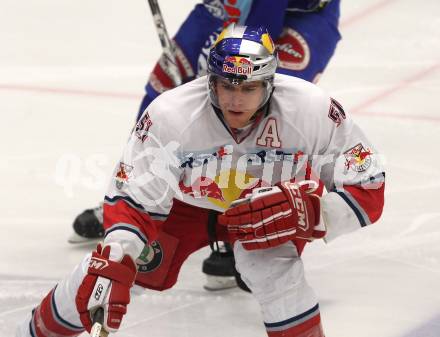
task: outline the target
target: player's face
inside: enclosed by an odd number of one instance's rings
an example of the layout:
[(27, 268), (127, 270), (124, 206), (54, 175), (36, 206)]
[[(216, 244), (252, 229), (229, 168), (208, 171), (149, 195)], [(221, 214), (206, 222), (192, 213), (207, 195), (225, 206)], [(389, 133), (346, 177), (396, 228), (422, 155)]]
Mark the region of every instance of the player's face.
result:
[(241, 128), (249, 124), (252, 117), (260, 107), (265, 91), (263, 81), (243, 82), (237, 85), (233, 84), (226, 80), (222, 79), (218, 79), (216, 83), (216, 92), (219, 106), (226, 122), (231, 128)]

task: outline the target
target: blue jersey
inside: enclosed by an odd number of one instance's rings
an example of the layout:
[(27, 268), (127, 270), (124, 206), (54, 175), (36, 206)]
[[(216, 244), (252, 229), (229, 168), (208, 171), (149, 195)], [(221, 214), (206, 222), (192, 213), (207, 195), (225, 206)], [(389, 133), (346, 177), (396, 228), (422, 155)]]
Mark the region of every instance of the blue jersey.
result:
[[(243, 25), (263, 25), (267, 27), (277, 47), (279, 60), (277, 72), (301, 78), (315, 83), (330, 60), (341, 37), (338, 30), (340, 0), (334, 0), (328, 3), (324, 8), (308, 11), (309, 7), (321, 1), (307, 0), (205, 0), (195, 7), (181, 26), (173, 39), (176, 45), (176, 59), (183, 82), (187, 82), (206, 73), (207, 57), (210, 49), (223, 27), (233, 22)], [(172, 80), (164, 69), (162, 57), (155, 66), (146, 86), (146, 93), (139, 110), (139, 117), (152, 100), (165, 91), (174, 87)]]

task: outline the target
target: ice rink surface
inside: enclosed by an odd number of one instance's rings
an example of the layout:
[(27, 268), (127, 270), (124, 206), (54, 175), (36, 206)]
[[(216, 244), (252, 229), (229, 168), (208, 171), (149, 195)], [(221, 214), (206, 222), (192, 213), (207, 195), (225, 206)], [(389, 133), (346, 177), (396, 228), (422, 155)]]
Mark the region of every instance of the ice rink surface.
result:
[[(95, 205), (101, 200), (113, 166), (117, 161), (133, 123), (148, 74), (160, 53), (160, 47), (148, 9), (143, 0), (130, 1), (98, 0), (91, 1), (3, 0), (0, 16), (0, 146), (1, 150), (0, 171), (1, 182), (0, 227), (0, 337), (12, 336), (16, 325), (61, 277), (67, 274), (92, 246), (72, 246), (66, 242), (73, 218), (84, 209)], [(342, 4), (341, 30), (343, 39), (319, 84), (336, 98), (362, 127), (385, 156), (387, 167), (386, 207), (380, 223), (338, 239), (329, 245), (319, 242), (309, 245), (304, 254), (307, 277), (319, 296), (326, 337), (440, 337), (440, 214), (439, 200), (440, 176), (439, 146), (440, 142), (440, 2), (436, 0), (344, 0)], [(258, 306), (251, 296), (236, 289), (212, 294), (202, 290), (201, 261), (208, 255), (206, 250), (193, 256), (184, 266), (178, 283), (172, 290), (162, 293), (146, 291), (135, 297), (120, 331), (114, 336), (183, 337), (265, 336)], [(169, 31), (173, 34), (196, 1), (160, 0)]]

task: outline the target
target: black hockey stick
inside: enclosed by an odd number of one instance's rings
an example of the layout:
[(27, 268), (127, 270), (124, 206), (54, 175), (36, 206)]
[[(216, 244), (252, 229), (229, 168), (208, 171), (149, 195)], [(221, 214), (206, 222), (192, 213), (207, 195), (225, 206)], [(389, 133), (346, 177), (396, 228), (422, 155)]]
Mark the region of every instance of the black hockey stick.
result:
[(151, 10), (158, 35), (161, 43), (164, 56), (163, 58), (164, 64), (163, 68), (165, 72), (169, 75), (173, 82), (176, 87), (182, 83), (182, 79), (177, 65), (176, 58), (175, 46), (169, 37), (168, 33), (166, 29), (164, 20), (160, 10), (159, 5), (157, 0), (148, 0), (149, 5)]
[(90, 334), (91, 337), (107, 337), (110, 333), (106, 331), (103, 326), (104, 312), (103, 308), (98, 308), (93, 315), (93, 323), (92, 328)]

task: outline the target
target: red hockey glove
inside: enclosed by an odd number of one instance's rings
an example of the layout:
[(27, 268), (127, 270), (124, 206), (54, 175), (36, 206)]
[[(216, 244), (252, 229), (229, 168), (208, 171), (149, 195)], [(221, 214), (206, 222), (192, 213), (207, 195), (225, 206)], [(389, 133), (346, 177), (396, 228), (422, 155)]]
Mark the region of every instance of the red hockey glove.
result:
[(277, 246), (296, 238), (311, 240), (324, 237), (325, 233), (325, 227), (319, 224), (320, 218), (320, 202), (318, 196), (310, 193), (316, 189), (309, 186), (312, 182), (293, 183), (288, 180), (273, 187), (266, 187), (254, 189), (251, 194), (245, 198), (235, 201), (227, 211), (219, 217), (219, 223), (226, 226), (232, 241), (239, 240), (247, 250), (263, 249)]
[(89, 333), (93, 324), (91, 318), (99, 308), (103, 308), (104, 314), (103, 326), (106, 331), (111, 332), (115, 332), (119, 329), (123, 316), (127, 310), (127, 306), (130, 301), (130, 289), (134, 282), (136, 275), (136, 266), (131, 257), (124, 255), (121, 247), (117, 244), (111, 244), (103, 247), (98, 243), (97, 250), (93, 252), (89, 265), (88, 271), (79, 288), (76, 297), (76, 304), (82, 324)]

